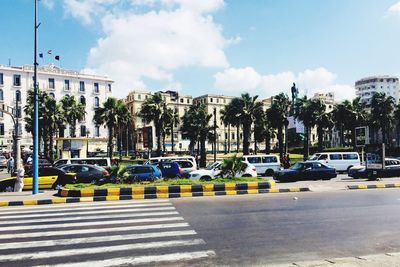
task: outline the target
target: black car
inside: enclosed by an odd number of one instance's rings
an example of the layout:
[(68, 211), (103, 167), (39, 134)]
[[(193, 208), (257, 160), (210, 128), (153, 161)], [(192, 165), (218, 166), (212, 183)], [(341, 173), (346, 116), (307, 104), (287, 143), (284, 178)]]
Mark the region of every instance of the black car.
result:
[(59, 166), (59, 168), (69, 173), (75, 173), (77, 180), (78, 183), (93, 183), (97, 184), (101, 181), (106, 180), (109, 176), (109, 174), (107, 170), (102, 167), (93, 165), (85, 164), (65, 164), (67, 165), (63, 165)]
[(383, 178), (396, 177), (400, 177), (400, 160), (399, 160), (395, 158), (391, 159), (392, 158), (386, 158), (385, 161), (385, 168), (376, 170), (366, 169), (365, 166), (356, 166), (350, 169), (348, 174), (349, 176), (355, 178), (353, 179), (364, 178), (370, 179)]
[(337, 177), (336, 169), (328, 166), (322, 163), (315, 161), (317, 162), (298, 162), (294, 165), (288, 169), (283, 170), (275, 173), (274, 175), (274, 179), (283, 182), (292, 182), (302, 180), (328, 180)]

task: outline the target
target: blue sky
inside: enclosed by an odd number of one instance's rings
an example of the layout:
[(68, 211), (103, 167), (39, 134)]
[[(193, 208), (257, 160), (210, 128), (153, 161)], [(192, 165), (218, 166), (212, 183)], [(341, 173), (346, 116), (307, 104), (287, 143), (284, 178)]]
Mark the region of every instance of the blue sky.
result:
[[(39, 50), (45, 53), (50, 49), (62, 58), (58, 63), (50, 56), (46, 56), (39, 64), (57, 63), (65, 68), (106, 75), (115, 80), (115, 96), (124, 97), (132, 89), (143, 89), (158, 90), (175, 89), (184, 94), (199, 95), (209, 93), (237, 95), (245, 91), (267, 97), (283, 91), (288, 93), (292, 82), (297, 82), (301, 93), (327, 92), (334, 91), (338, 99), (354, 97), (354, 80), (370, 75), (381, 74), (400, 75), (400, 69), (400, 2), (396, 0), (266, 0), (260, 1), (196, 0), (41, 0), (39, 7)], [(7, 65), (10, 58), (12, 65), (33, 64), (33, 0), (0, 0), (0, 28), (2, 35), (0, 46), (0, 64)]]

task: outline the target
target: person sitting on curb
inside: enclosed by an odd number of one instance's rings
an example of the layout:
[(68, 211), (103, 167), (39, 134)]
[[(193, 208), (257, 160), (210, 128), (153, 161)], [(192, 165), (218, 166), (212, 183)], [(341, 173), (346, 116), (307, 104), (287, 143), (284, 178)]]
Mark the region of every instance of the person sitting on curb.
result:
[(21, 163), (19, 166), (18, 166), (16, 179), (14, 187), (14, 192), (22, 192), (24, 186), (24, 182), (23, 180), (25, 172), (24, 168), (23, 167)]

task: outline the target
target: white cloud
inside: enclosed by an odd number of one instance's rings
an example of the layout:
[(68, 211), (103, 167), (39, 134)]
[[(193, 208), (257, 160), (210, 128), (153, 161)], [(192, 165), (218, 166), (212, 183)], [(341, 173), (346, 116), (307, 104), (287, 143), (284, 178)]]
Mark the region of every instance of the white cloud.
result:
[(46, 8), (50, 10), (51, 10), (53, 9), (55, 4), (54, 0), (43, 0), (41, 1)]
[(387, 11), (387, 14), (390, 15), (400, 15), (400, 1), (390, 7)]
[(291, 71), (274, 74), (261, 75), (251, 67), (244, 68), (230, 68), (226, 69), (222, 72), (219, 72), (214, 75), (215, 80), (214, 87), (218, 89), (224, 90), (233, 94), (232, 92), (242, 92), (246, 91), (251, 93), (260, 95), (262, 97), (268, 97), (283, 92), (290, 94), (290, 88), (292, 87), (292, 83), (295, 82), (297, 88), (299, 88), (300, 95), (306, 94), (310, 97), (317, 92), (334, 92), (337, 99), (351, 99), (355, 97), (355, 91), (353, 87), (348, 85), (337, 84), (336, 81), (337, 75), (322, 67), (314, 69), (307, 69), (297, 74)]
[[(94, 24), (97, 17), (101, 17), (100, 26), (104, 34), (90, 50), (87, 60), (86, 69), (96, 73), (106, 75), (115, 80), (116, 96), (123, 97), (138, 84), (144, 85), (144, 80), (148, 79), (152, 80), (163, 81), (171, 85), (178, 84), (174, 79), (174, 71), (180, 68), (189, 66), (212, 67), (220, 67), (225, 68), (229, 66), (224, 50), (228, 45), (240, 42), (240, 36), (230, 39), (223, 36), (222, 27), (214, 22), (211, 14), (224, 6), (224, 0), (204, 0), (200, 1), (184, 0), (132, 0), (128, 6), (124, 6), (126, 10), (121, 10), (121, 4), (114, 0), (64, 0), (64, 5), (67, 13), (79, 20), (84, 24)], [(138, 12), (137, 5), (153, 8), (145, 12)], [(107, 13), (103, 12), (107, 9)]]

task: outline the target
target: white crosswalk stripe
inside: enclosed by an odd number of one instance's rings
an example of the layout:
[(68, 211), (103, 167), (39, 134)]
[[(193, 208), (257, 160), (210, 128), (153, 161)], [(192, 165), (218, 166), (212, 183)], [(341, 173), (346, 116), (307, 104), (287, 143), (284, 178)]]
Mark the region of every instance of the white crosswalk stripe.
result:
[(171, 263), (176, 262), (181, 266), (185, 261), (189, 266), (191, 261), (202, 262), (206, 260), (212, 260), (216, 255), (214, 251), (207, 249), (207, 245), (189, 225), (169, 201), (145, 200), (141, 201), (111, 202), (102, 204), (96, 203), (85, 203), (59, 206), (55, 205), (50, 207), (33, 206), (29, 208), (5, 208), (0, 210), (0, 266), (107, 266), (134, 265)]

